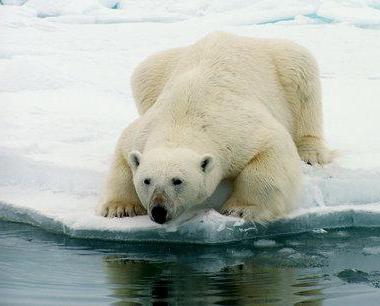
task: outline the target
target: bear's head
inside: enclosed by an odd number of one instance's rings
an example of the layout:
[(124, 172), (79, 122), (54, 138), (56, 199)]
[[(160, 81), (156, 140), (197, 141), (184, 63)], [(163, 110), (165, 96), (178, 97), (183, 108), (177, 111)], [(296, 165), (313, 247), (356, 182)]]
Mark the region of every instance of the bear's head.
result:
[(141, 202), (146, 209), (151, 219), (157, 223), (164, 223), (175, 218), (188, 208), (203, 202), (214, 192), (221, 179), (221, 174), (220, 167), (213, 155), (209, 154), (201, 155), (191, 150), (182, 148), (163, 148), (151, 150), (142, 154), (137, 151), (130, 152), (128, 156), (128, 162), (133, 173), (133, 179), (135, 188)]

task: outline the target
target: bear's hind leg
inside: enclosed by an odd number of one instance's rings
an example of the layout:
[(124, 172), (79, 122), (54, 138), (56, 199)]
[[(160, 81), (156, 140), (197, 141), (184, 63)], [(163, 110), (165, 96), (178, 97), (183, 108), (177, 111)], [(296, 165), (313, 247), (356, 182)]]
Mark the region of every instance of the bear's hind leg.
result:
[(242, 171), (235, 180), (233, 193), (223, 206), (220, 212), (226, 215), (231, 215), (262, 223), (268, 222), (285, 216), (294, 206), (300, 185), (301, 174), (299, 160), (294, 144), (289, 134), (285, 142), (263, 151), (257, 154)]
[(293, 139), (296, 144), (300, 158), (306, 163), (311, 165), (318, 164), (323, 165), (331, 162), (334, 157), (335, 153), (330, 151), (326, 146), (324, 142), (323, 131), (323, 118), (321, 96), (321, 88), (318, 65), (312, 55), (304, 48), (293, 44), (289, 44), (286, 50), (280, 47), (275, 53), (276, 66), (281, 84), (284, 90), (290, 108), (293, 114)]
[(330, 151), (326, 146), (323, 139), (323, 129), (322, 106), (320, 92), (320, 82), (317, 74), (304, 75), (303, 83), (298, 88), (299, 110), (299, 114), (296, 118), (296, 137), (295, 141), (300, 158), (306, 163), (312, 165), (318, 164), (323, 165), (331, 162), (334, 157), (334, 152)]
[(293, 64), (296, 68), (292, 72), (288, 70), (284, 77), (288, 76), (288, 80), (282, 82), (287, 95), (288, 101), (295, 111), (294, 116), (295, 129), (294, 138), (300, 158), (306, 163), (310, 165), (318, 164), (322, 165), (330, 163), (335, 155), (327, 148), (323, 139), (323, 119), (321, 95), (321, 85), (318, 68), (317, 64), (312, 56), (305, 51), (303, 55), (296, 59)]
[(304, 136), (298, 139), (296, 143), (299, 155), (302, 160), (309, 165), (317, 165), (315, 164), (324, 165), (329, 163), (335, 158), (335, 152), (329, 150), (321, 139), (317, 137), (313, 136)]

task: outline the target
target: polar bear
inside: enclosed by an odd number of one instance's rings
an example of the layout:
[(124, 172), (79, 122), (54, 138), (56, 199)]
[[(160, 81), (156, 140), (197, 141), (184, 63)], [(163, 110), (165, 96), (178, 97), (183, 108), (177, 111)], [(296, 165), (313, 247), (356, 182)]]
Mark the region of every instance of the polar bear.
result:
[(132, 77), (132, 89), (140, 116), (124, 130), (118, 142), (100, 208), (101, 216), (120, 217), (148, 214), (153, 221), (161, 224), (175, 218), (183, 211), (206, 200), (211, 195), (222, 180), (230, 180), (234, 190), (221, 208), (221, 213), (263, 223), (285, 216), (294, 206), (301, 183), (300, 158), (308, 164), (327, 164), (333, 157), (323, 141), (320, 83), (316, 61), (306, 49), (294, 43), (276, 39), (263, 39), (243, 37), (225, 33), (212, 33), (190, 46), (163, 51), (148, 58), (137, 67)]

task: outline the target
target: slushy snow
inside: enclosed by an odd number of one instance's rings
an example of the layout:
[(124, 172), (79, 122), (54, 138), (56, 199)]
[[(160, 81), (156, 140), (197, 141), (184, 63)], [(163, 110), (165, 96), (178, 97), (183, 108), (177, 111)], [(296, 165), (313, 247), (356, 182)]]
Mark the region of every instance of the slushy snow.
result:
[[(380, 101), (380, 1), (296, 1), (201, 0), (195, 1), (175, 0), (130, 0), (126, 1), (86, 0), (80, 1), (58, 0), (36, 0), (20, 1), (2, 0), (0, 7), (0, 198), (0, 219), (28, 223), (49, 230), (75, 237), (119, 240), (218, 243), (254, 238), (268, 239), (274, 235), (340, 227), (361, 226), (380, 226)], [(231, 187), (226, 184), (220, 186), (215, 196), (198, 211), (191, 211), (172, 224), (162, 226), (152, 223), (147, 216), (119, 219), (108, 219), (96, 215), (95, 208), (117, 139), (121, 132), (137, 115), (130, 89), (129, 80), (134, 67), (147, 56), (160, 50), (187, 45), (216, 30), (225, 31), (248, 36), (291, 39), (310, 49), (320, 64), (322, 80), (326, 138), (330, 147), (339, 150), (340, 155), (334, 163), (324, 168), (302, 165), (305, 176), (304, 189), (298, 207), (288, 218), (264, 226), (221, 215), (215, 210), (228, 195)]]

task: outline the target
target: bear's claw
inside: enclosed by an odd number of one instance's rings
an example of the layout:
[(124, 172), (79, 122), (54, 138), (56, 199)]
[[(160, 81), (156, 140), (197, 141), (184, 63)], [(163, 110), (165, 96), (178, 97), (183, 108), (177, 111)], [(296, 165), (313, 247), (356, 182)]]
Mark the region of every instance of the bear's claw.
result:
[(102, 205), (100, 211), (100, 215), (111, 218), (117, 217), (118, 218), (129, 217), (133, 217), (138, 215), (142, 215), (146, 214), (146, 210), (138, 203), (125, 203), (117, 201), (112, 201), (106, 203)]
[(329, 152), (323, 149), (320, 150), (316, 149), (315, 150), (301, 151), (299, 151), (300, 158), (307, 164), (312, 166), (315, 165), (324, 165), (330, 163), (332, 158), (330, 156)]
[(243, 218), (245, 217), (244, 208), (228, 208), (230, 209), (225, 208), (221, 210), (220, 213), (227, 216), (232, 216), (236, 217)]
[(261, 206), (257, 205), (241, 205), (238, 200), (233, 197), (228, 200), (220, 210), (220, 213), (227, 216), (231, 216), (241, 218), (247, 221), (256, 222), (260, 224), (265, 224), (278, 218), (283, 216), (280, 214), (274, 214), (271, 210), (265, 209), (260, 209)]

